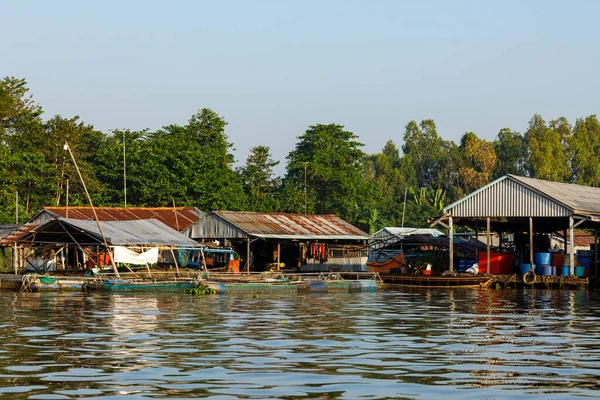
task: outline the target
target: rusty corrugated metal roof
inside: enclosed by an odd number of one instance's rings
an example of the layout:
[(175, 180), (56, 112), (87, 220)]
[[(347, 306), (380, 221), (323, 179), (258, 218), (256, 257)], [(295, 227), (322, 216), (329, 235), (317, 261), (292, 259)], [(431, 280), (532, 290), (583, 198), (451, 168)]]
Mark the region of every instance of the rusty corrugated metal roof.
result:
[(324, 215), (274, 213), (246, 212), (218, 211), (213, 211), (214, 214), (245, 232), (247, 235), (264, 238), (282, 238), (347, 239), (369, 239), (368, 234), (333, 214)]
[(27, 223), (20, 226), (16, 227), (9, 232), (5, 232), (0, 240), (0, 247), (5, 247), (12, 246), (15, 241), (24, 234), (28, 233), (34, 229), (38, 226), (38, 224), (32, 223)]
[[(157, 207), (153, 208), (147, 207), (95, 207), (99, 221), (116, 221), (139, 220), (156, 219), (171, 228), (181, 231), (188, 227), (200, 219), (205, 213), (194, 207), (176, 207), (175, 209), (167, 207)], [(92, 208), (87, 206), (79, 206), (77, 207), (68, 207), (68, 218), (84, 220), (90, 220), (94, 219), (94, 214)], [(67, 207), (44, 207), (38, 215), (44, 212), (49, 213), (55, 217), (67, 218)]]

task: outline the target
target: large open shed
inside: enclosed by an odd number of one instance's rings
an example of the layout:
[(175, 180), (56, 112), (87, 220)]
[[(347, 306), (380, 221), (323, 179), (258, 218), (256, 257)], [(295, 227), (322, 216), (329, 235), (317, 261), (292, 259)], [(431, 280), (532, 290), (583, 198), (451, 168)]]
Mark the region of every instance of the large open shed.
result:
[(335, 215), (321, 215), (276, 213), (213, 211), (202, 218), (192, 226), (190, 238), (205, 242), (218, 240), (222, 244), (230, 244), (243, 260), (244, 269), (259, 271), (272, 269), (291, 268), (304, 272), (336, 270), (341, 271), (366, 271), (368, 234)]
[(174, 251), (183, 248), (196, 248), (201, 247), (198, 243), (155, 219), (122, 221), (96, 221), (65, 218), (55, 218), (44, 223), (33, 227), (14, 240), (15, 250), (15, 273), (28, 267), (33, 267), (36, 271), (40, 266), (43, 272), (50, 270), (75, 270), (85, 268), (86, 260), (93, 259), (94, 264), (103, 265), (111, 264), (110, 258), (119, 263), (115, 251), (124, 249), (144, 252), (153, 249), (156, 256), (162, 250), (174, 257)]
[[(547, 251), (538, 239), (542, 236), (561, 231), (565, 239), (563, 251), (568, 255), (567, 259), (572, 276), (575, 268), (574, 233), (575, 228), (590, 230), (594, 232), (594, 243), (591, 247), (594, 252), (594, 274), (598, 276), (598, 231), (600, 227), (600, 188), (548, 181), (512, 175), (506, 175), (496, 180), (445, 208), (442, 216), (435, 220), (431, 226), (442, 225), (453, 235), (453, 227), (457, 224), (484, 231), (487, 238), (487, 263), (490, 264), (490, 232), (514, 234), (515, 240), (521, 243), (519, 258), (522, 263), (534, 264), (534, 254), (535, 250)], [(454, 270), (453, 248), (449, 251), (449, 269)]]

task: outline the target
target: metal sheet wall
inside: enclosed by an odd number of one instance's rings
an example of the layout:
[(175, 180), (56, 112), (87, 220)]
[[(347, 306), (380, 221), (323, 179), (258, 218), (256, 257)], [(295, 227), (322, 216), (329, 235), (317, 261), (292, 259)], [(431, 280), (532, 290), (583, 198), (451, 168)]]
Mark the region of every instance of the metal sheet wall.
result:
[(195, 240), (204, 239), (220, 239), (224, 238), (231, 239), (243, 239), (248, 237), (245, 232), (242, 231), (221, 218), (213, 214), (207, 214), (195, 223), (192, 225), (190, 237)]
[(509, 179), (504, 179), (488, 187), (484, 187), (479, 191), (464, 199), (448, 209), (448, 213), (455, 217), (564, 217), (569, 216), (570, 210), (551, 199), (533, 191), (516, 182)]

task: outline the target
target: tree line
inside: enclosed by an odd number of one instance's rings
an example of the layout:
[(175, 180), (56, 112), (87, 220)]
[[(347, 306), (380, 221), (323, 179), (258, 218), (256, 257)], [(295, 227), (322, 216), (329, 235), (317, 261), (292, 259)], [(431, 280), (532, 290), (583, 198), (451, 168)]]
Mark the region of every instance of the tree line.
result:
[(105, 134), (76, 117), (55, 116), (44, 120), (42, 107), (34, 101), (25, 79), (6, 77), (0, 81), (0, 223), (15, 223), (17, 192), (21, 221), (46, 205), (65, 205), (68, 186), (70, 205), (87, 205), (82, 187), (70, 158), (62, 147), (67, 141), (76, 158), (95, 205), (124, 206), (124, 148), (126, 163), (127, 206), (193, 206), (205, 211), (219, 210), (308, 213), (334, 213), (371, 233), (384, 226), (427, 226), (427, 219), (440, 214), (443, 207), (499, 177), (508, 174), (600, 187), (600, 124), (595, 114), (578, 119), (572, 124), (564, 117), (547, 122), (538, 114), (533, 115), (524, 133), (502, 128), (493, 142), (482, 139), (473, 132), (465, 133), (458, 144), (439, 136), (434, 120), (410, 121), (401, 136), (401, 149), (390, 139), (378, 154), (365, 154), (356, 134), (337, 124), (314, 124), (298, 137), (294, 147), (287, 156), (284, 177), (275, 176), (274, 169), (278, 164), (267, 145), (254, 146), (242, 167), (234, 167), (233, 144), (226, 135), (226, 120), (211, 109), (201, 109), (184, 125), (171, 124), (155, 131), (114, 130)]

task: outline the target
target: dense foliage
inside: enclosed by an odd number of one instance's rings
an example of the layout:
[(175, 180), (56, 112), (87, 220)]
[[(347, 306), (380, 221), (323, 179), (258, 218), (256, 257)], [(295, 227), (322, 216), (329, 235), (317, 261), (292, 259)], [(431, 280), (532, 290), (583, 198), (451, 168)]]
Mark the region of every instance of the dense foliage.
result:
[(433, 120), (410, 121), (398, 135), (402, 142), (401, 151), (391, 139), (378, 154), (366, 154), (356, 135), (337, 124), (318, 124), (309, 126), (286, 157), (286, 171), (283, 177), (276, 176), (273, 169), (277, 164), (267, 145), (253, 147), (244, 165), (235, 168), (224, 117), (209, 109), (201, 109), (184, 125), (168, 125), (157, 131), (123, 131), (101, 132), (75, 117), (56, 116), (44, 120), (42, 107), (34, 101), (24, 79), (8, 77), (0, 81), (0, 223), (11, 223), (15, 220), (17, 192), (21, 222), (45, 205), (65, 205), (68, 188), (70, 205), (85, 204), (84, 192), (70, 159), (62, 147), (66, 140), (73, 151), (95, 204), (111, 206), (147, 206), (196, 206), (203, 210), (237, 210), (309, 213), (334, 213), (370, 232), (388, 226), (426, 226), (427, 219), (440, 214), (445, 205), (505, 174), (513, 174), (600, 187), (600, 124), (595, 114), (579, 119), (572, 126), (565, 117), (547, 122), (539, 115), (533, 115), (524, 134), (506, 128), (502, 128), (493, 142), (480, 138), (473, 132), (465, 133), (458, 144), (441, 138)]

